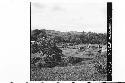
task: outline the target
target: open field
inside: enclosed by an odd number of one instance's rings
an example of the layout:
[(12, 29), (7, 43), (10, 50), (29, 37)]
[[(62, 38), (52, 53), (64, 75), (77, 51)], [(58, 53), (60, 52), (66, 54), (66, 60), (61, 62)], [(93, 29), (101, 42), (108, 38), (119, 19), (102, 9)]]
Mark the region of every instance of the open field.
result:
[[(69, 46), (66, 48), (59, 48), (61, 49), (64, 56), (64, 60), (55, 66), (51, 68), (49, 67), (38, 67), (40, 66), (36, 64), (39, 63), (39, 59), (35, 64), (37, 65), (32, 65), (31, 63), (31, 81), (106, 81), (107, 79), (107, 73), (106, 69), (107, 63), (107, 52), (100, 53), (98, 52), (99, 48), (97, 48), (97, 45), (91, 45), (94, 47), (82, 49), (79, 50), (79, 47), (83, 46), (84, 47), (88, 45), (84, 44), (80, 44), (78, 45), (73, 46)], [(31, 54), (31, 58), (38, 57), (40, 57), (41, 54), (39, 53), (34, 53), (36, 54)]]

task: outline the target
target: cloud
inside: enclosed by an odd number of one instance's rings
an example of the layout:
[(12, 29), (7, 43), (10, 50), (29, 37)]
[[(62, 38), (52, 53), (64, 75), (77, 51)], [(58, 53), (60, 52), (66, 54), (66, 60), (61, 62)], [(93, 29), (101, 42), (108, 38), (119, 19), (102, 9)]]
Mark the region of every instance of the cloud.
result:
[(43, 13), (52, 12), (64, 11), (65, 9), (62, 5), (60, 6), (59, 4), (47, 3), (48, 4), (42, 3), (37, 3), (39, 2), (35, 3), (37, 2), (31, 4), (32, 6), (32, 11), (36, 12), (34, 13), (38, 13), (38, 12), (40, 13), (43, 12), (41, 13), (45, 12)]
[[(41, 26), (45, 25), (48, 29), (51, 29), (53, 27), (58, 26), (58, 30), (60, 30), (61, 31), (62, 29), (67, 31), (67, 29), (69, 30), (74, 30), (78, 31), (83, 30), (83, 27), (84, 26), (87, 28), (84, 28), (86, 31), (101, 32), (107, 31), (106, 24), (106, 4), (100, 3), (32, 3), (33, 7), (31, 7), (33, 13), (32, 14), (32, 25), (34, 26), (38, 25)], [(67, 28), (67, 26), (70, 26), (70, 29), (69, 27)], [(54, 29), (57, 30), (57, 28)], [(74, 27), (76, 28), (71, 28)]]
[(32, 3), (32, 6), (38, 8), (42, 9), (45, 8), (45, 5), (40, 3)]
[(55, 11), (60, 11), (65, 10), (60, 6), (56, 5), (54, 6), (53, 6), (52, 10)]

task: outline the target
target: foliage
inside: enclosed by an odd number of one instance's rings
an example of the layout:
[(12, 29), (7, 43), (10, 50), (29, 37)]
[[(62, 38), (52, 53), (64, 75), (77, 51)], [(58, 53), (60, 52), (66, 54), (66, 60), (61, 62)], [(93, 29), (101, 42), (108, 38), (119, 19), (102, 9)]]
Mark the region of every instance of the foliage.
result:
[(55, 43), (59, 43), (64, 42), (62, 43), (67, 43), (82, 44), (80, 43), (85, 44), (90, 44), (88, 43), (95, 44), (104, 44), (104, 46), (107, 42), (107, 34), (105, 33), (101, 33), (87, 32), (82, 31), (84, 32), (62, 32), (51, 30), (40, 29), (42, 30), (35, 29), (37, 30), (32, 30), (31, 33), (31, 40), (34, 41), (35, 41), (40, 38), (44, 37), (47, 38), (45, 37), (53, 38), (55, 41)]
[[(107, 75), (106, 66), (107, 54), (105, 53), (102, 54), (98, 52), (98, 48), (97, 46), (91, 47), (89, 49), (86, 47), (89, 43), (94, 44), (106, 44), (107, 40), (107, 34), (105, 33), (99, 33), (87, 32), (89, 33), (82, 31), (84, 32), (62, 32), (51, 30), (46, 30), (44, 29), (40, 30), (36, 29), (31, 31), (31, 41), (35, 41), (32, 43), (31, 42), (31, 80), (39, 81), (48, 80), (46, 81), (59, 80), (70, 80), (68, 81), (74, 80), (78, 81), (82, 80), (87, 81), (87, 80), (92, 81), (96, 80), (96, 81), (100, 80), (102, 81), (107, 79), (106, 73)], [(85, 43), (85, 48), (83, 48), (83, 47)], [(33, 54), (35, 55), (32, 56), (32, 53)], [(77, 49), (80, 48), (80, 50)], [(65, 54), (65, 58), (64, 56)]]
[(51, 67), (53, 64), (57, 65), (55, 64), (59, 64), (57, 63), (61, 60), (62, 54), (62, 50), (58, 48), (54, 42), (55, 41), (49, 38), (39, 38), (35, 43), (31, 45), (31, 49), (32, 47), (31, 52), (34, 53), (40, 52), (41, 54), (40, 58), (43, 58), (41, 59), (47, 63), (45, 64), (49, 64)]
[(95, 67), (96, 71), (102, 74), (107, 74), (107, 66), (105, 64), (104, 66), (100, 64), (97, 64), (93, 67)]

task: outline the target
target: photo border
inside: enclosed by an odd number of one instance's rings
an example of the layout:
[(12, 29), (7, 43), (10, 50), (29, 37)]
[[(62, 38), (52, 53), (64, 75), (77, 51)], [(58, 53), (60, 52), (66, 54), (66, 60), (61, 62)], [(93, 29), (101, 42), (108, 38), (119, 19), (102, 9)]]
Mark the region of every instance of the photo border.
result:
[(107, 2), (107, 81), (112, 81), (112, 2)]

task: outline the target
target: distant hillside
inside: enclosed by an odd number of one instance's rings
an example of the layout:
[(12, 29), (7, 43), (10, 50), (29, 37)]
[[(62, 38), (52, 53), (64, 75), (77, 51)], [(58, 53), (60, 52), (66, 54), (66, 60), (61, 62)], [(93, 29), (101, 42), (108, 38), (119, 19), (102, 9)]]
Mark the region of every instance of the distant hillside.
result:
[(45, 37), (45, 38), (49, 37), (47, 38), (51, 38), (55, 40), (56, 40), (57, 43), (61, 42), (72, 43), (77, 43), (75, 44), (84, 43), (101, 44), (106, 44), (107, 42), (107, 34), (105, 33), (100, 33), (86, 32), (83, 31), (83, 32), (72, 31), (68, 32), (62, 32), (53, 30), (49, 30), (41, 29), (42, 30), (34, 29), (36, 30), (32, 30), (31, 33), (31, 40), (35, 41), (40, 38)]

